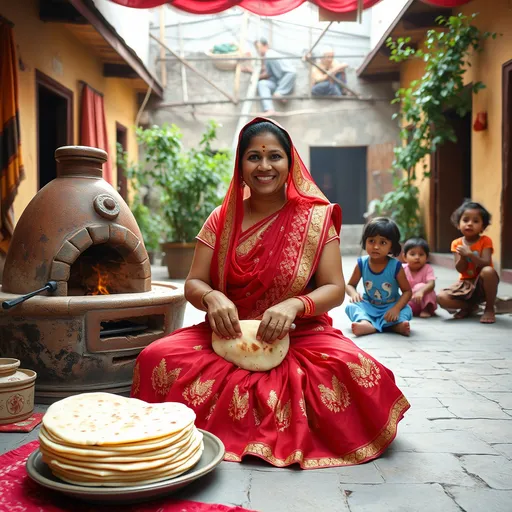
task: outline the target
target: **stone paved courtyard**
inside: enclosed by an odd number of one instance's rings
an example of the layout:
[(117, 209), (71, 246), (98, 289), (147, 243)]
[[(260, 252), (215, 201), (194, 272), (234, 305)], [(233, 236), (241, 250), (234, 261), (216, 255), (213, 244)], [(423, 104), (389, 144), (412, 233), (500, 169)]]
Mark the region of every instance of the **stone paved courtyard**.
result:
[[(482, 326), (476, 318), (463, 321), (454, 321), (443, 311), (434, 319), (414, 320), (410, 339), (393, 334), (374, 335), (356, 340), (357, 344), (394, 371), (399, 385), (412, 406), (399, 426), (397, 439), (380, 459), (360, 466), (306, 471), (295, 469), (278, 469), (257, 460), (240, 464), (224, 462), (216, 471), (204, 479), (184, 489), (178, 496), (186, 499), (243, 506), (264, 512), (344, 512), (434, 512), (512, 512), (512, 315), (499, 315), (495, 326)], [(0, 434), (0, 453), (10, 450), (37, 437), (37, 429), (29, 434)], [(351, 338), (350, 325), (341, 307), (332, 312), (336, 326)], [(456, 279), (456, 272), (436, 267), (439, 289)], [(189, 307), (186, 315), (185, 326), (202, 320), (203, 314)], [(343, 262), (347, 280), (356, 260), (348, 256)], [(500, 285), (500, 296), (512, 296), (512, 286)], [(162, 268), (154, 268), (154, 280), (166, 275)], [(36, 410), (45, 410), (45, 406), (36, 406)]]

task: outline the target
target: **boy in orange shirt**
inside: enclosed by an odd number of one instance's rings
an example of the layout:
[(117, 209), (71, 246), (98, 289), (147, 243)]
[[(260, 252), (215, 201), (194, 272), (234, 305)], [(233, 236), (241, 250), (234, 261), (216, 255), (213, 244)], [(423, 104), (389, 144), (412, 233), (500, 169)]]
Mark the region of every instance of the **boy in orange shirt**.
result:
[(484, 313), (480, 319), (481, 323), (490, 324), (495, 322), (495, 313), (494, 308), (499, 280), (498, 275), (493, 266), (492, 258), (493, 244), (489, 237), (482, 234), (490, 223), (491, 215), (481, 204), (467, 200), (452, 215), (451, 220), (453, 224), (464, 235), (452, 242), (451, 249), (455, 258), (455, 268), (460, 274), (458, 282), (440, 292), (437, 299), (440, 306), (450, 311), (458, 310), (453, 317), (459, 319), (467, 317), (476, 310), (479, 304), (486, 302)]

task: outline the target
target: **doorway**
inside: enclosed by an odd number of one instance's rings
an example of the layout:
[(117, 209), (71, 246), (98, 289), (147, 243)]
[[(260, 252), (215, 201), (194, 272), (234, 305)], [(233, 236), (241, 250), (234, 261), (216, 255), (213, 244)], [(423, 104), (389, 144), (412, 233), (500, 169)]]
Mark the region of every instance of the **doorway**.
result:
[(311, 173), (315, 181), (330, 202), (337, 203), (343, 208), (343, 224), (365, 224), (364, 216), (367, 206), (367, 147), (310, 147), (310, 161)]
[(452, 241), (460, 236), (459, 232), (451, 223), (450, 218), (454, 210), (458, 208), (466, 198), (471, 198), (471, 122), (472, 118), (471, 111), (461, 118), (455, 111), (447, 111), (445, 115), (455, 131), (457, 142), (445, 142), (432, 156), (430, 187), (430, 211), (432, 231), (431, 245), (433, 252), (450, 253)]
[(56, 162), (54, 156), (55, 150), (60, 147), (73, 144), (73, 92), (46, 75), (36, 69), (36, 101), (37, 123), (38, 165), (38, 189), (42, 188), (56, 177)]
[(502, 214), (501, 223), (501, 244), (502, 248), (501, 263), (503, 277), (508, 281), (512, 282), (512, 177), (512, 129), (511, 125), (512, 121), (512, 59), (503, 65), (503, 93), (502, 106), (503, 112), (502, 125), (503, 129), (502, 178), (502, 186), (501, 209)]
[[(127, 178), (122, 166), (118, 165), (117, 168), (117, 189), (119, 193), (126, 202), (127, 200), (127, 195), (128, 191)], [(116, 150), (120, 145), (124, 154), (127, 150), (127, 128), (121, 124), (116, 121)]]

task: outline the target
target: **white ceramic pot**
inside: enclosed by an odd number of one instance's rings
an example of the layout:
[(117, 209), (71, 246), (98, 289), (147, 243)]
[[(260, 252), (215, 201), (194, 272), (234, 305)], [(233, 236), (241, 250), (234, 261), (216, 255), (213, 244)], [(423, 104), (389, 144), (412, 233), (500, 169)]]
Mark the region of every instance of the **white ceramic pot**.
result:
[(34, 400), (35, 382), (37, 375), (35, 371), (23, 369), (18, 369), (21, 362), (17, 359), (7, 358), (0, 358), (0, 424), (7, 424), (16, 423), (27, 418), (32, 414), (34, 406)]

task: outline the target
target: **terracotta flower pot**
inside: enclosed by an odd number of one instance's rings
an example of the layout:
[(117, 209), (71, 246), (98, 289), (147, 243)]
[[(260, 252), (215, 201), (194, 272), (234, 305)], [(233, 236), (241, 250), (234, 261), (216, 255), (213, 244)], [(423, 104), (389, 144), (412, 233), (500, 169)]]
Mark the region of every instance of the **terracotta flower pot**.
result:
[(174, 279), (185, 279), (189, 272), (191, 266), (196, 245), (196, 242), (188, 243), (181, 243), (167, 242), (162, 244), (162, 249), (164, 252), (164, 262), (168, 269), (169, 278)]
[(18, 359), (6, 358), (0, 358), (0, 424), (7, 424), (19, 422), (27, 418), (32, 414), (34, 406), (34, 391), (37, 374), (33, 370), (18, 369), (20, 362)]

